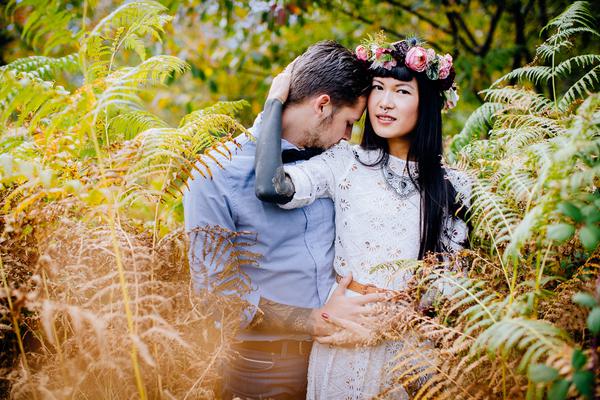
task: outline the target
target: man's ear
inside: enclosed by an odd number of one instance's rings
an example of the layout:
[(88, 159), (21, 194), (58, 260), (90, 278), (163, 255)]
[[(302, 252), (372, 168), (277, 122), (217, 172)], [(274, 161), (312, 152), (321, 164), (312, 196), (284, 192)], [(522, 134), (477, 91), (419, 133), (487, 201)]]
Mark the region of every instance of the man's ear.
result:
[(331, 101), (330, 96), (326, 94), (321, 94), (314, 99), (313, 104), (314, 110), (317, 115), (321, 118), (327, 118), (332, 114), (333, 108)]

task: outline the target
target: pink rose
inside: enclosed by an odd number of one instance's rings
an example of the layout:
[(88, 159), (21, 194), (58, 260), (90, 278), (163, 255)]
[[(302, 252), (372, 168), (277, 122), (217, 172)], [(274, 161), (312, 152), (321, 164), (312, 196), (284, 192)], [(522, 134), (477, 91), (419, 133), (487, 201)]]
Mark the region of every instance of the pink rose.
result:
[(423, 72), (427, 67), (427, 54), (426, 50), (419, 46), (415, 46), (410, 49), (407, 53), (405, 58), (405, 62), (406, 66), (413, 70), (417, 72)]
[(381, 47), (378, 47), (376, 50), (375, 55), (378, 60), (381, 56), (383, 54), (386, 52), (386, 49)]
[(363, 61), (367, 61), (369, 57), (369, 53), (368, 49), (364, 46), (362, 45), (356, 46), (355, 53), (358, 59)]
[(450, 73), (453, 64), (452, 62), (453, 60), (451, 55), (447, 54), (442, 57), (440, 57), (439, 72), (439, 78), (442, 79), (446, 79)]

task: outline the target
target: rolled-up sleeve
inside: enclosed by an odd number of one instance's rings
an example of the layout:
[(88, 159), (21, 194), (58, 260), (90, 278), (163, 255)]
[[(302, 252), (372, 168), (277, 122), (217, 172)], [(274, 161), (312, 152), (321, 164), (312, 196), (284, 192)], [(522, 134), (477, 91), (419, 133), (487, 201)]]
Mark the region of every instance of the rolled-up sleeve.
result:
[[(210, 165), (213, 177), (204, 177), (195, 171), (194, 178), (188, 181), (189, 188), (184, 192), (183, 200), (185, 224), (186, 231), (190, 240), (190, 245), (188, 257), (192, 282), (195, 292), (200, 293), (204, 290), (224, 296), (237, 296), (249, 304), (245, 309), (242, 328), (246, 327), (254, 318), (260, 298), (258, 288), (253, 287), (249, 277), (240, 270), (226, 270), (232, 266), (228, 261), (235, 250), (235, 245), (224, 245), (223, 240), (235, 240), (236, 231), (235, 216), (235, 191), (232, 187), (226, 171), (216, 165)], [(243, 286), (247, 290), (240, 290)]]

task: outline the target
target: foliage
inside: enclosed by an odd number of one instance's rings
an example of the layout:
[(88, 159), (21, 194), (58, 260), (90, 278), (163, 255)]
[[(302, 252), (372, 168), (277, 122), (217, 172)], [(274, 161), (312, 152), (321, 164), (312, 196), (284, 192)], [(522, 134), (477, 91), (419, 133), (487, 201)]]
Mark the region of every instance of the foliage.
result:
[[(440, 52), (453, 54), (457, 68), (461, 99), (451, 118), (446, 120), (444, 131), (450, 137), (460, 130), (465, 119), (483, 100), (479, 92), (504, 73), (533, 60), (539, 27), (546, 25), (549, 19), (570, 3), (562, 0), (552, 2), (515, 0), (508, 3), (498, 2), (402, 1), (286, 0), (231, 1), (161, 0), (174, 16), (173, 23), (165, 28), (162, 44), (147, 47), (147, 52), (176, 54), (191, 65), (191, 75), (188, 79), (176, 81), (169, 92), (158, 96), (153, 111), (172, 124), (171, 112), (186, 108), (190, 111), (218, 101), (243, 98), (250, 102), (252, 108), (243, 117), (244, 124), (250, 123), (252, 116), (260, 111), (272, 77), (307, 47), (319, 40), (334, 39), (352, 49), (366, 36), (384, 30), (391, 39), (416, 34)], [(45, 8), (46, 1), (30, 0), (10, 3), (5, 9), (7, 30), (0, 32), (0, 47), (3, 35), (8, 42), (4, 51), (0, 48), (0, 59), (13, 60), (24, 55), (43, 53), (56, 56), (69, 54), (77, 49), (76, 43), (51, 46), (52, 40), (41, 40), (34, 44), (23, 35), (24, 27), (31, 20), (52, 20), (52, 7)], [(104, 15), (123, 3), (115, 0), (54, 0), (51, 4), (60, 4), (57, 9), (70, 10), (64, 38), (80, 39), (87, 26), (97, 24)], [(576, 42), (577, 47), (593, 47), (594, 41), (585, 40)]]
[[(144, 98), (157, 87), (163, 87), (189, 70), (188, 64), (175, 56), (161, 55), (146, 57), (146, 36), (159, 37), (170, 17), (163, 5), (149, 0), (125, 3), (79, 37), (77, 52), (63, 57), (38, 56), (23, 58), (0, 68), (0, 170), (2, 282), (2, 338), (5, 348), (15, 347), (2, 362), (11, 374), (2, 378), (11, 383), (11, 398), (25, 398), (85, 396), (95, 398), (164, 397), (191, 398), (210, 397), (216, 380), (215, 365), (226, 355), (227, 335), (216, 334), (209, 317), (214, 311), (184, 287), (189, 287), (185, 234), (181, 231), (181, 187), (195, 168), (205, 175), (212, 173), (204, 160), (213, 158), (210, 151), (226, 154), (231, 150), (224, 144), (246, 130), (234, 117), (248, 105), (244, 101), (220, 103), (190, 112), (174, 127), (150, 111)], [(233, 333), (236, 319), (223, 319), (224, 327)], [(128, 64), (134, 52), (140, 61)], [(238, 259), (232, 257), (227, 263), (234, 267)]]
[[(218, 331), (209, 321), (211, 314), (236, 310), (236, 303), (223, 310), (212, 297), (194, 297), (189, 289), (185, 239), (181, 229), (180, 190), (195, 167), (208, 178), (207, 160), (214, 152), (228, 155), (237, 134), (249, 134), (238, 120), (248, 104), (243, 101), (206, 105), (206, 87), (196, 99), (176, 103), (185, 72), (214, 85), (213, 92), (238, 97), (240, 88), (253, 93), (267, 84), (231, 79), (223, 63), (269, 76), (270, 60), (287, 60), (325, 32), (331, 34), (331, 24), (324, 24), (317, 4), (350, 5), (348, 17), (333, 34), (349, 43), (367, 30), (364, 19), (400, 10), (424, 23), (426, 2), (405, 10), (400, 2), (313, 2), (290, 2), (282, 8), (250, 9), (237, 1), (199, 5), (206, 26), (217, 16), (236, 39), (229, 52), (205, 36), (192, 41), (203, 64), (193, 57), (191, 66), (181, 58), (157, 52), (162, 48), (174, 49), (169, 11), (181, 5), (177, 1), (160, 4), (149, 0), (124, 3), (106, 16), (101, 13), (112, 2), (74, 4), (75, 13), (62, 14), (57, 0), (45, 9), (38, 0), (10, 2), (4, 13), (13, 19), (25, 12), (21, 32), (26, 43), (45, 55), (24, 57), (0, 68), (0, 273), (0, 333), (5, 351), (1, 359), (13, 398), (149, 398), (211, 398), (218, 381), (215, 366), (223, 357), (237, 321), (227, 317)], [(433, 257), (420, 265), (389, 264), (373, 268), (415, 268), (414, 276), (388, 327), (387, 339), (411, 338), (397, 357), (396, 380), (417, 398), (503, 399), (589, 397), (597, 393), (600, 286), (600, 195), (598, 188), (600, 137), (599, 54), (569, 54), (579, 39), (599, 36), (588, 4), (577, 2), (548, 24), (535, 63), (510, 71), (482, 93), (486, 102), (474, 112), (450, 145), (450, 160), (472, 174), (471, 249), (443, 262)], [(209, 233), (208, 257), (230, 256), (222, 262), (231, 270), (255, 256), (248, 244), (233, 249), (231, 237), (218, 229)], [(487, 3), (442, 4), (438, 11), (455, 22), (461, 7), (493, 7)], [(433, 287), (442, 293), (434, 300), (435, 317), (418, 312), (419, 302)], [(458, 29), (460, 46), (474, 48), (466, 30)], [(296, 27), (317, 27), (313, 36), (295, 37)], [(47, 28), (52, 18), (58, 18), (55, 31)], [(488, 79), (504, 67), (486, 72)], [(184, 19), (187, 11), (181, 11), (174, 21)], [(356, 11), (371, 7), (372, 14)]]
[[(461, 259), (469, 268), (458, 272), (423, 269), (421, 281), (443, 282), (445, 288), (435, 320), (425, 322), (422, 317), (415, 317), (411, 325), (422, 337), (438, 344), (438, 360), (422, 370), (434, 376), (416, 392), (415, 398), (562, 398), (573, 397), (592, 398), (598, 389), (596, 378), (599, 372), (597, 311), (600, 269), (598, 262), (600, 237), (600, 200), (598, 168), (600, 164), (600, 96), (598, 92), (598, 54), (568, 56), (566, 52), (574, 41), (573, 35), (599, 36), (587, 3), (576, 2), (548, 24), (548, 38), (537, 50), (539, 65), (530, 65), (510, 72), (484, 91), (486, 102), (473, 113), (451, 145), (451, 158), (472, 175), (473, 185), (470, 213), (472, 250)], [(559, 88), (554, 81), (569, 73), (572, 79), (570, 86)], [(539, 83), (552, 86), (548, 96), (533, 89)], [(400, 376), (399, 381), (409, 386), (414, 377)], [(531, 85), (509, 85), (513, 80), (530, 81)], [(481, 371), (486, 371), (486, 386), (481, 388)]]

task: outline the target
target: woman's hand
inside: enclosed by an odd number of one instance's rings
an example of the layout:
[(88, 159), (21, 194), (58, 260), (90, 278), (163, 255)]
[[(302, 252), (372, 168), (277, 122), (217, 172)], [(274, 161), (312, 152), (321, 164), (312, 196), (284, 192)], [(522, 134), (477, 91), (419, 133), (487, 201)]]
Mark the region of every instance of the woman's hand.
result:
[(278, 99), (283, 104), (287, 100), (289, 92), (294, 65), (298, 58), (297, 58), (287, 66), (284, 71), (279, 74), (274, 78), (269, 91), (268, 95), (267, 100), (272, 99)]
[(328, 344), (336, 346), (345, 347), (373, 346), (379, 344), (383, 338), (383, 335), (381, 334), (379, 329), (368, 328), (365, 326), (350, 320), (327, 315), (322, 316), (331, 324), (336, 326), (339, 329), (327, 336), (318, 336), (314, 337), (314, 340), (322, 344)]

